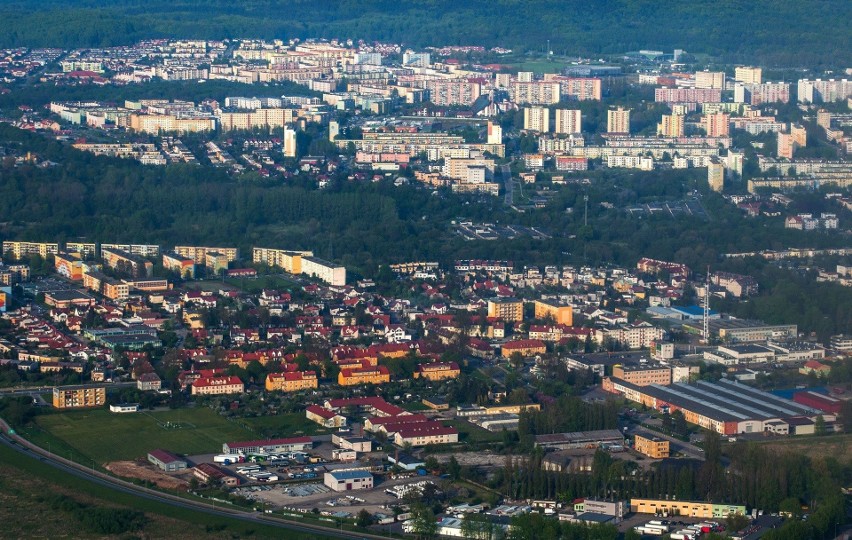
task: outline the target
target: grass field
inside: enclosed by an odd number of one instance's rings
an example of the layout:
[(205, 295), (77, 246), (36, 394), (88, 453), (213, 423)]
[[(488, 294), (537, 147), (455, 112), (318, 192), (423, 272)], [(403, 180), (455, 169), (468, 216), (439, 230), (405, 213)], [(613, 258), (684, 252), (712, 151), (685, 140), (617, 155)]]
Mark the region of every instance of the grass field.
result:
[(260, 292), (264, 289), (269, 289), (286, 290), (299, 285), (295, 282), (280, 275), (262, 275), (255, 278), (226, 278), (226, 283), (250, 293), (256, 293)]
[[(93, 460), (98, 464), (119, 460), (130, 460), (145, 456), (148, 451), (159, 448), (182, 454), (194, 454), (220, 452), (222, 443), (230, 441), (260, 438), (258, 434), (234, 422), (229, 421), (207, 408), (198, 408), (130, 414), (115, 414), (105, 410), (80, 411), (50, 414), (36, 417), (36, 428), (21, 430), (22, 435), (47, 448), (49, 442), (52, 452), (68, 457), (64, 452), (74, 452), (73, 459), (82, 463), (86, 460)], [(178, 428), (166, 428), (162, 426), (168, 422), (182, 426)]]
[(236, 421), (240, 424), (243, 424), (263, 438), (287, 437), (324, 434), (331, 433), (329, 430), (306, 418), (303, 412), (283, 414), (278, 415), (248, 418), (241, 418)]
[(501, 441), (503, 437), (501, 433), (492, 432), (463, 420), (451, 420), (453, 421), (443, 422), (459, 430), (459, 440), (465, 442), (473, 443), (496, 442)]
[(842, 462), (846, 462), (852, 459), (852, 433), (826, 436), (791, 437), (780, 439), (775, 439), (769, 442), (759, 444), (776, 450), (800, 453), (812, 458), (819, 458), (827, 456), (834, 457)]

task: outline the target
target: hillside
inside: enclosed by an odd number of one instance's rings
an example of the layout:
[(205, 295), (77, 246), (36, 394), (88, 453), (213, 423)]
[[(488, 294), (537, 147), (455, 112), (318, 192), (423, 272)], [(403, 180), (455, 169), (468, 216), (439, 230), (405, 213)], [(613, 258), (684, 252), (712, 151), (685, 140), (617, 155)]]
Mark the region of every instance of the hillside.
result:
[(675, 48), (722, 57), (726, 61), (760, 62), (764, 65), (847, 67), (852, 63), (852, 34), (846, 21), (852, 20), (852, 1), (826, 0), (816, 3), (789, 0), (661, 2), (650, 0), (603, 0), (591, 3), (578, 0), (427, 0), (400, 2), (389, 0), (249, 0), (242, 2), (187, 0), (129, 0), (119, 4), (102, 0), (13, 0), (0, 7), (0, 20), (4, 20), (0, 46), (109, 46), (154, 37), (182, 37), (217, 39), (231, 37), (290, 38), (335, 37), (402, 42), (411, 45), (498, 45), (523, 50), (543, 50), (548, 39), (556, 53), (597, 55), (643, 49), (671, 50)]

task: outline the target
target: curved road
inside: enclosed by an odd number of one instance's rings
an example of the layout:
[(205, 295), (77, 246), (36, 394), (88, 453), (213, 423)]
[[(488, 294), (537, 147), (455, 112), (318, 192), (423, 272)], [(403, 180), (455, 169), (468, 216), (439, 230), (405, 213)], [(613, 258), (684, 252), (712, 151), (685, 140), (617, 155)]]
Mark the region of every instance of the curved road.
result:
[(389, 537), (367, 533), (356, 533), (304, 523), (294, 522), (256, 512), (244, 511), (232, 508), (211, 506), (140, 486), (114, 478), (108, 475), (87, 469), (78, 464), (49, 453), (16, 435), (10, 435), (8, 425), (0, 419), (1, 432), (0, 443), (20, 453), (36, 459), (34, 453), (38, 455), (39, 460), (50, 466), (91, 482), (125, 493), (173, 506), (189, 509), (221, 517), (226, 517), (252, 523), (261, 524), (304, 533), (312, 533), (329, 537), (348, 539), (385, 540)]

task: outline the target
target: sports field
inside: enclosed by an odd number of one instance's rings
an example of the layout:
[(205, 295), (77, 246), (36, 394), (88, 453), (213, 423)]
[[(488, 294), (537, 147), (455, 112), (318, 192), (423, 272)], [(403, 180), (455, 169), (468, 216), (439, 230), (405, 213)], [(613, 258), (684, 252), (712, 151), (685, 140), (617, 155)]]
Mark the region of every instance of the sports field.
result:
[(86, 459), (94, 460), (98, 464), (119, 460), (130, 460), (146, 456), (148, 451), (159, 448), (182, 454), (219, 453), (224, 442), (261, 438), (258, 434), (235, 422), (230, 421), (207, 408), (199, 408), (129, 414), (115, 414), (105, 410), (78, 411), (43, 415), (36, 418), (37, 429), (22, 430), (22, 435), (47, 448), (49, 443), (55, 453), (75, 452), (73, 459), (82, 463)]

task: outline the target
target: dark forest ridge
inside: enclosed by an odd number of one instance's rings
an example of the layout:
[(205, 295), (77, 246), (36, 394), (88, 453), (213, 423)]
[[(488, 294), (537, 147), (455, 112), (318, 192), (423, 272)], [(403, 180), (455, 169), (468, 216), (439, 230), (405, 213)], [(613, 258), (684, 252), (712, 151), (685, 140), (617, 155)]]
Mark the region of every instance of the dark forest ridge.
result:
[(709, 54), (731, 62), (749, 60), (775, 66), (848, 67), (852, 46), (852, 35), (847, 24), (852, 18), (852, 3), (847, 0), (826, 0), (819, 2), (795, 2), (791, 0), (662, 2), (647, 0), (601, 0), (594, 3), (576, 0), (423, 0), (404, 2), (385, 0), (253, 0), (230, 2), (222, 0), (137, 0), (118, 3), (99, 0), (24, 0), (1, 3), (0, 14), (4, 31), (0, 36), (0, 46), (33, 46), (92, 47), (128, 44), (144, 38), (169, 37), (216, 39), (241, 37), (274, 38), (333, 37), (398, 42), (411, 46), (479, 45), (543, 51), (548, 41), (556, 54), (611, 54), (642, 49), (681, 50)]

